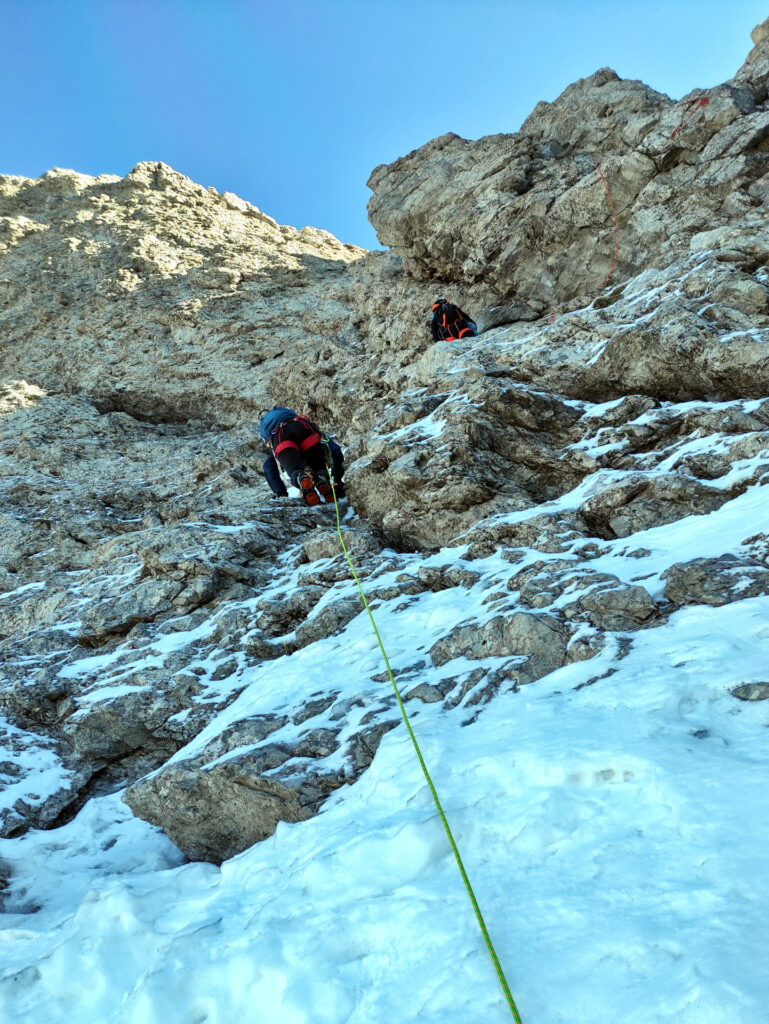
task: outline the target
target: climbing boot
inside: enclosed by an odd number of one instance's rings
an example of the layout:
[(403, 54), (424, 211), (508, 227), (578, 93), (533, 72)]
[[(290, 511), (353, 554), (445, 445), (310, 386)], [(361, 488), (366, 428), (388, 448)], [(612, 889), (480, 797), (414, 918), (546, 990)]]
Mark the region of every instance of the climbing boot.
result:
[(309, 472), (304, 472), (299, 474), (297, 480), (297, 484), (304, 502), (309, 506), (315, 506), (320, 503), (320, 498), (315, 489), (315, 482), (312, 476)]
[(322, 473), (318, 473), (315, 482), (316, 489), (326, 503), (333, 503), (334, 499), (330, 482), (327, 476)]
[(337, 500), (343, 499), (346, 495), (344, 485), (341, 481), (337, 481), (335, 480), (333, 485)]

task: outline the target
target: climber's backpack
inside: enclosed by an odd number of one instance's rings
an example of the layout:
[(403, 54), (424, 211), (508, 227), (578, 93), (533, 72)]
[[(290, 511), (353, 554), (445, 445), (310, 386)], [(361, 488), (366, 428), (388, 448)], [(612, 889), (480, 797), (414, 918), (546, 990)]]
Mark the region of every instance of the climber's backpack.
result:
[(451, 340), (461, 338), (468, 334), (475, 335), (475, 328), (473, 323), (454, 303), (444, 301), (440, 303), (435, 303), (433, 307), (433, 322), (437, 327), (438, 334), (445, 340)]

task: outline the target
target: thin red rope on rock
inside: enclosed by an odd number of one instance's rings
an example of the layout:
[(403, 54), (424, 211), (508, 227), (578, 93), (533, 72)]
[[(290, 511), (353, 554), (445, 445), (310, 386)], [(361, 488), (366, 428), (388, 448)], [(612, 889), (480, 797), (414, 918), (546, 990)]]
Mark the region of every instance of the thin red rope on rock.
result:
[(611, 269), (602, 281), (597, 290), (600, 291), (612, 275), (617, 263), (619, 251), (619, 227), (615, 207), (605, 178), (602, 172), (600, 164), (598, 164), (597, 169), (600, 176), (609, 201), (614, 219), (615, 226), (616, 240), (614, 260)]

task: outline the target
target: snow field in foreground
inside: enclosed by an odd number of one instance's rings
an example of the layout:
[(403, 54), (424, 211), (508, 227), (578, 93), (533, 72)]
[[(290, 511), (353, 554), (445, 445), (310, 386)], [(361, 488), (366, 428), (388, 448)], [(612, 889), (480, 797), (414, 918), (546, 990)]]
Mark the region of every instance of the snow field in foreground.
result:
[[(614, 674), (578, 691), (573, 688), (611, 665), (608, 656), (569, 666), (534, 685), (498, 698), (470, 725), (432, 705), (419, 708), (415, 725), (524, 1021), (540, 1024), (755, 1024), (762, 1019), (769, 987), (762, 965), (769, 947), (766, 761), (766, 706), (736, 702), (729, 691), (768, 663), (769, 598), (757, 598), (720, 608), (683, 608), (666, 625), (640, 632)], [(93, 801), (66, 827), (0, 843), (15, 880), (3, 931), (0, 1015), (9, 1024), (40, 1020), (73, 1024), (227, 1024), (236, 1019), (285, 1024), (507, 1021), (510, 1017), (404, 729), (387, 734), (371, 768), (354, 786), (339, 791), (316, 819), (278, 829), (275, 836), (221, 866), (186, 864), (162, 833), (132, 818), (117, 794)], [(302, 678), (285, 678), (287, 693), (302, 688)]]

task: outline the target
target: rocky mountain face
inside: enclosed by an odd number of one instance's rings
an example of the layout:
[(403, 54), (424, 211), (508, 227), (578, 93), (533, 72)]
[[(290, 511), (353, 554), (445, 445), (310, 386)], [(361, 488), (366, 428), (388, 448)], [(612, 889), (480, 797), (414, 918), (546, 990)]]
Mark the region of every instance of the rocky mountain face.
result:
[(555, 306), (584, 305), (612, 266), (615, 249), (614, 223), (600, 171), (610, 183), (622, 240), (614, 281), (622, 281), (650, 266), (666, 266), (687, 252), (716, 251), (728, 259), (732, 232), (738, 223), (743, 248), (756, 232), (754, 257), (760, 261), (765, 220), (765, 178), (769, 138), (769, 113), (766, 108), (768, 63), (766, 22), (752, 33), (755, 47), (734, 79), (715, 88), (695, 91), (676, 102), (638, 82), (623, 81), (607, 67), (571, 85), (554, 103), (539, 102), (518, 133), (467, 141), (449, 133), (371, 174), (369, 213), (381, 241), (402, 257), (405, 270), (424, 281), (438, 275), (466, 285), (481, 283), (501, 298), (527, 303), (539, 314)]
[[(369, 597), (405, 629), (419, 595), (461, 594), (466, 613), (416, 648), (400, 679), (408, 703), (438, 702), (470, 721), (484, 703), (607, 650), (624, 658), (638, 630), (654, 629), (685, 603), (718, 606), (769, 592), (769, 537), (752, 530), (739, 545), (681, 561), (673, 550), (651, 584), (644, 570), (648, 531), (695, 515), (703, 521), (769, 478), (769, 21), (753, 31), (754, 48), (734, 80), (677, 102), (604, 69), (570, 87), (552, 104), (539, 104), (517, 134), (470, 141), (447, 135), (372, 174), (371, 218), (389, 252), (366, 253), (315, 229), (283, 228), (247, 202), (196, 184), (162, 164), (142, 163), (123, 179), (54, 170), (35, 180), (0, 176), (0, 665), (2, 836), (66, 822), (93, 793), (121, 787), (133, 812), (162, 827), (189, 858), (219, 862), (274, 832), (277, 822), (305, 820), (367, 768), (398, 715), (386, 676), (362, 657), (360, 674), (341, 673), (318, 652), (325, 637), (349, 635), (361, 605), (338, 546), (333, 510), (273, 499), (261, 475), (260, 410), (275, 403), (306, 411), (344, 444), (348, 469), (344, 529)], [(438, 292), (477, 313), (480, 337), (432, 344), (424, 317)], [(297, 670), (307, 674), (307, 697), (293, 704), (282, 697), (281, 677)], [(613, 261), (616, 232), (598, 162), (618, 212), (620, 255), (609, 285), (598, 290)], [(610, 550), (638, 568), (621, 577), (605, 567)], [(734, 698), (763, 699), (769, 688), (760, 681)]]

